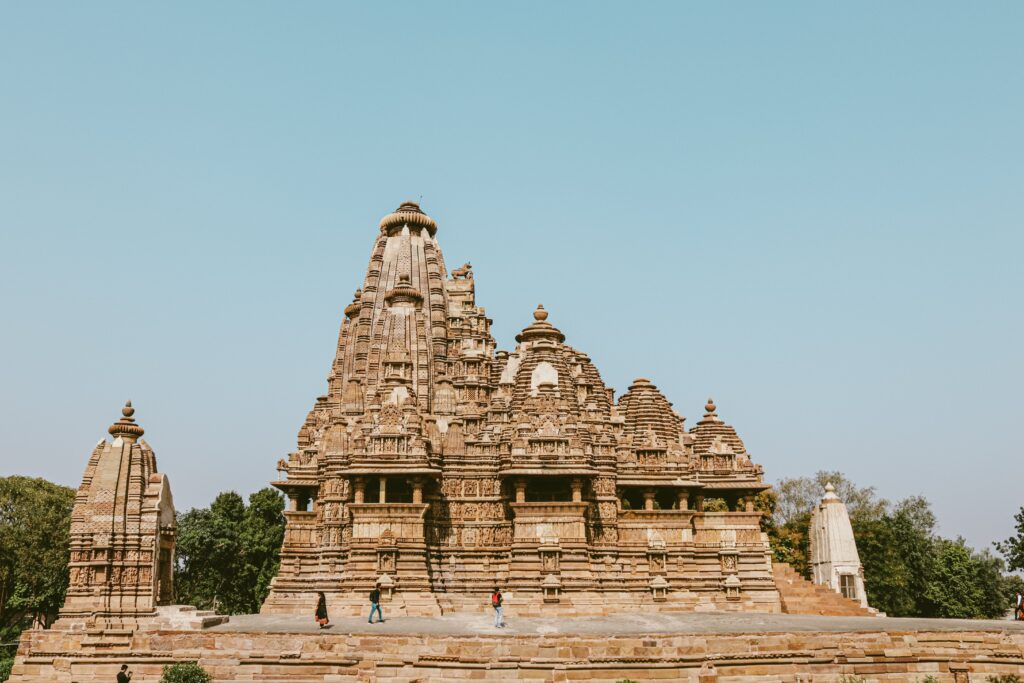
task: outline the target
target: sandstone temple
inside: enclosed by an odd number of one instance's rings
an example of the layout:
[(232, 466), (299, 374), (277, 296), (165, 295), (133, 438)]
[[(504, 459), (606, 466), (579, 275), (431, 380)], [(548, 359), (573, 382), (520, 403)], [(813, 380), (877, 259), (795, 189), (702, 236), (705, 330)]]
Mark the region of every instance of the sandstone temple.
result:
[(332, 605), (363, 606), (365, 592), (377, 581), (399, 611), (412, 614), (436, 614), (478, 603), (496, 585), (513, 594), (520, 611), (542, 607), (582, 614), (660, 603), (662, 609), (780, 611), (780, 598), (754, 497), (768, 487), (733, 427), (722, 421), (712, 400), (692, 429), (651, 381), (639, 377), (617, 398), (586, 354), (571, 345), (540, 305), (510, 351), (498, 350), (484, 309), (477, 302), (470, 263), (448, 273), (437, 237), (437, 223), (409, 201), (381, 220), (364, 280), (345, 310), (325, 395), (318, 397), (298, 435), (297, 449), (278, 464), (278, 486), (290, 500), (280, 570), (264, 607), (264, 613), (306, 612), (315, 591), (324, 591)]

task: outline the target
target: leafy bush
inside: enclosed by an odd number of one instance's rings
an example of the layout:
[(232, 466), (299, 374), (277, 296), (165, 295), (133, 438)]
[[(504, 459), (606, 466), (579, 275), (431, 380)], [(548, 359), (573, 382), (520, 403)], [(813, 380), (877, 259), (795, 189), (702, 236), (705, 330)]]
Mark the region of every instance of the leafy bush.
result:
[(186, 662), (165, 666), (159, 683), (210, 683), (213, 677), (204, 669), (195, 662)]
[(0, 682), (6, 681), (9, 678), (13, 664), (13, 658), (3, 657), (0, 660)]
[(917, 679), (917, 683), (940, 683), (939, 679), (931, 675), (929, 675), (922, 678)]
[(865, 679), (861, 677), (853, 675), (845, 674), (839, 677), (839, 683), (865, 683)]
[(990, 683), (1021, 683), (1021, 678), (1014, 674), (1007, 674), (1003, 675), (992, 675), (987, 677), (986, 680)]

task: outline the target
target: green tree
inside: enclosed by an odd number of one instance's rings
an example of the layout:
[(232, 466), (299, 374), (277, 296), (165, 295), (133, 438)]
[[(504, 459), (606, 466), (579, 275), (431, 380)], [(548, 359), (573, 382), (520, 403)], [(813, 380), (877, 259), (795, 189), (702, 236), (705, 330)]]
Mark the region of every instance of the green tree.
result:
[(178, 517), (177, 561), (175, 580), (178, 601), (206, 609), (215, 609), (228, 614), (253, 613), (258, 611), (267, 594), (270, 582), (277, 570), (284, 529), (284, 497), (274, 489), (266, 488), (250, 495), (248, 507), (236, 492), (225, 492), (218, 495), (209, 508), (196, 508)]
[(835, 488), (836, 495), (844, 502), (852, 519), (877, 519), (885, 513), (888, 507), (888, 501), (877, 497), (875, 487), (858, 487), (839, 471), (819, 471), (812, 477), (793, 478), (780, 480), (774, 487), (777, 499), (776, 510), (776, 520), (779, 526), (801, 521), (820, 502), (827, 484), (832, 483)]
[(784, 479), (776, 484), (771, 496), (758, 496), (758, 508), (771, 514), (771, 520), (763, 521), (763, 530), (768, 534), (775, 561), (789, 563), (800, 575), (809, 576), (809, 527), (812, 511), (822, 498), (826, 484), (832, 483), (838, 496), (846, 503), (852, 523), (862, 522), (866, 524), (883, 516), (888, 508), (888, 502), (877, 497), (874, 487), (859, 488), (843, 474), (835, 471), (819, 471), (812, 477)]
[(1016, 535), (1001, 542), (997, 542), (994, 544), (999, 551), (1005, 558), (1009, 571), (1024, 571), (1024, 506), (1019, 511), (1015, 516), (1016, 526)]
[(12, 476), (0, 478), (0, 641), (15, 640), (25, 620), (47, 625), (63, 603), (68, 581), (70, 515), (75, 495), (75, 490), (38, 478)]
[(941, 540), (935, 559), (935, 569), (927, 587), (926, 598), (931, 604), (931, 616), (946, 618), (975, 618), (983, 616), (979, 611), (979, 606), (983, 600), (983, 590), (974, 576), (975, 564), (972, 560), (971, 552), (961, 539), (956, 541)]

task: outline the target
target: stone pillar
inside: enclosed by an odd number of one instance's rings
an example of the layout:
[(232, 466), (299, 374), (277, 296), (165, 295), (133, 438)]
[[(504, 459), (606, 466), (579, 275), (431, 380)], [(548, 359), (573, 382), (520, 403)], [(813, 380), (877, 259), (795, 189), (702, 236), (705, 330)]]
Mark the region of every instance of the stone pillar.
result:
[(382, 475), (379, 479), (379, 498), (378, 502), (382, 504), (387, 502), (386, 501), (387, 478)]
[(644, 499), (644, 510), (654, 510), (655, 490), (649, 489), (644, 491), (643, 495)]
[(299, 508), (298, 503), (298, 493), (293, 493), (289, 497), (289, 507), (290, 511), (296, 512)]
[(703, 512), (704, 506), (703, 508), (704, 496), (702, 495), (697, 495), (695, 498), (695, 510), (699, 512)]
[(353, 480), (354, 492), (354, 503), (359, 504), (364, 503), (365, 481), (362, 477), (357, 477)]
[(572, 480), (571, 484), (572, 496), (572, 502), (582, 502), (582, 492), (583, 482), (578, 478)]
[(514, 483), (515, 489), (515, 501), (518, 503), (522, 503), (526, 502), (526, 481), (523, 479), (516, 479)]
[(750, 512), (755, 512), (755, 498), (752, 494), (745, 497), (745, 512), (752, 513)]
[(689, 495), (688, 491), (684, 490), (680, 490), (677, 495), (678, 495), (678, 510), (689, 510)]
[(417, 477), (412, 480), (412, 502), (416, 504), (421, 504), (423, 501), (423, 491), (424, 483), (422, 479)]

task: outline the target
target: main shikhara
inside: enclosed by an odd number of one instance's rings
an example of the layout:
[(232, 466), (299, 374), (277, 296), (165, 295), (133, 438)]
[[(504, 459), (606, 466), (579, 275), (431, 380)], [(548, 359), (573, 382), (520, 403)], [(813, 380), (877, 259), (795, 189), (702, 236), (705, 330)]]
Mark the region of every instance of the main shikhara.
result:
[(437, 224), (415, 204), (408, 201), (382, 220), (362, 287), (345, 309), (326, 395), (318, 397), (299, 433), (297, 450), (278, 463), (279, 487), (290, 500), (280, 569), (263, 609), (268, 613), (309, 612), (316, 591), (323, 591), (337, 609), (363, 608), (366, 590), (379, 581), (393, 612), (435, 614), (484, 604), (484, 596), (497, 585), (510, 592), (518, 614), (544, 609), (583, 614), (642, 607), (655, 602), (659, 609), (780, 611), (780, 597), (773, 578), (770, 550), (753, 500), (767, 486), (734, 429), (719, 418), (710, 399), (703, 418), (691, 429), (651, 381), (638, 378), (617, 401), (586, 354), (571, 347), (540, 305), (512, 351), (497, 351), (484, 308), (477, 305), (470, 264), (448, 273), (437, 238)]

